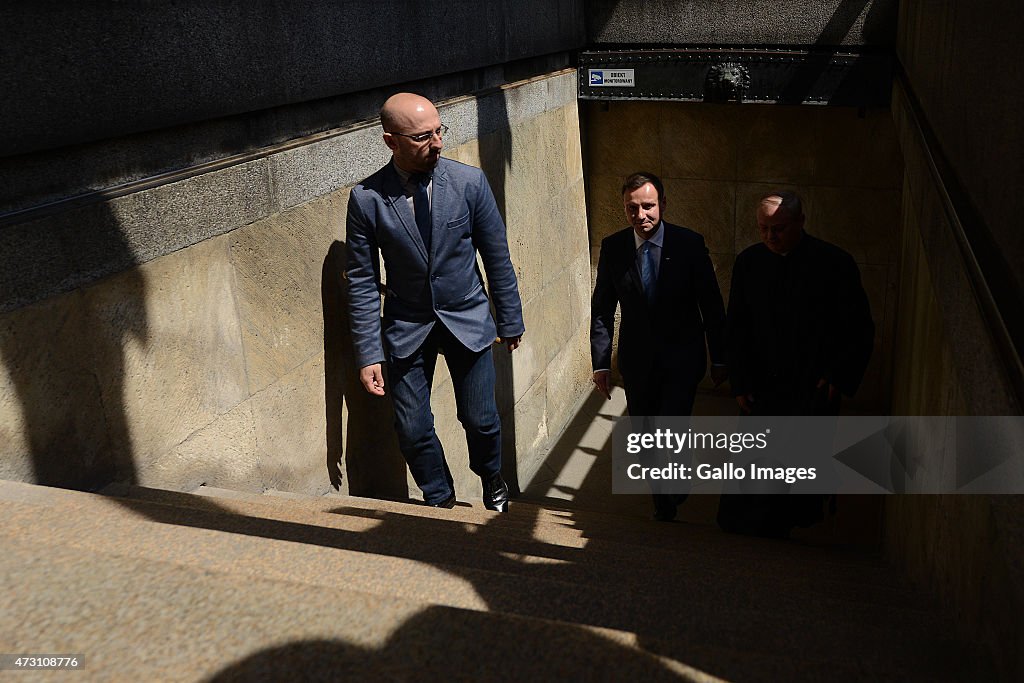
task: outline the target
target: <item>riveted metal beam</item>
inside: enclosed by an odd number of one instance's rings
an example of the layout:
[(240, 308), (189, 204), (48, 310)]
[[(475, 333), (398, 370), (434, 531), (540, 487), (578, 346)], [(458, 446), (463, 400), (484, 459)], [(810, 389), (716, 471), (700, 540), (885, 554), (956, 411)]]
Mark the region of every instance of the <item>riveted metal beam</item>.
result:
[(579, 98), (598, 100), (666, 100), (827, 105), (865, 107), (888, 106), (891, 94), (893, 60), (889, 52), (817, 49), (703, 47), (681, 48), (594, 50), (581, 53), (579, 67)]

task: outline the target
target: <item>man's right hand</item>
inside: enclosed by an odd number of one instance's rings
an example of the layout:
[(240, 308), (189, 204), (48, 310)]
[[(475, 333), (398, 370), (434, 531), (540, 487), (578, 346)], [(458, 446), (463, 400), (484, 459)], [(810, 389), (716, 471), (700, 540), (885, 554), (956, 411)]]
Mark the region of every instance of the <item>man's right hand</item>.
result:
[(752, 408), (752, 404), (754, 401), (754, 397), (750, 394), (745, 395), (739, 395), (735, 397), (741, 411), (745, 415), (751, 414)]
[(384, 380), (382, 372), (382, 367), (380, 363), (376, 363), (362, 368), (360, 371), (360, 380), (366, 390), (373, 395), (381, 396), (385, 395), (384, 384)]
[(610, 370), (598, 370), (593, 373), (593, 381), (597, 390), (608, 400), (611, 400), (610, 389)]

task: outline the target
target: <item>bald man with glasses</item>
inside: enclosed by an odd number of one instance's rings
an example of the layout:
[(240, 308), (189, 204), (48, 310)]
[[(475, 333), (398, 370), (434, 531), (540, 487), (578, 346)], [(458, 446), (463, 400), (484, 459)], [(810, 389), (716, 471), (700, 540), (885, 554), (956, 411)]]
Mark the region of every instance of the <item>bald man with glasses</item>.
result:
[[(428, 506), (451, 508), (456, 502), (453, 478), (435, 430), (430, 403), (431, 385), (438, 354), (444, 355), (450, 372), (460, 421), (466, 433), (471, 470), (481, 478), (485, 508), (501, 512), (507, 511), (509, 492), (501, 474), (501, 427), (494, 393), (496, 376), (490, 349), (497, 337), (504, 341), (509, 353), (516, 349), (524, 332), (521, 300), (508, 249), (506, 229), (482, 170), (441, 157), (445, 127), (431, 101), (411, 93), (399, 93), (386, 100), (380, 114), (384, 142), (392, 152), (392, 161), (353, 188), (348, 204), (347, 225), (350, 315), (355, 356), (362, 386), (373, 396), (391, 395), (401, 450)], [(487, 275), (490, 300), (477, 264), (478, 253)], [(382, 256), (388, 281), (382, 282), (379, 265)], [(387, 391), (383, 367), (387, 366)]]

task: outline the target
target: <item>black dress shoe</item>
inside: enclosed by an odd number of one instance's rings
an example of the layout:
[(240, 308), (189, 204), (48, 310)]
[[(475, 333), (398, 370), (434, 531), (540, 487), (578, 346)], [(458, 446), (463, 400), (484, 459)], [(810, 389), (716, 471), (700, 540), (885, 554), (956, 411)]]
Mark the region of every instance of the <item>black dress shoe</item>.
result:
[(509, 490), (499, 471), (487, 478), (482, 478), (484, 507), (489, 510), (501, 512), (507, 512), (508, 508)]
[(456, 497), (453, 492), (449, 497), (437, 503), (431, 504), (427, 504), (433, 507), (450, 509), (454, 507), (456, 503)]

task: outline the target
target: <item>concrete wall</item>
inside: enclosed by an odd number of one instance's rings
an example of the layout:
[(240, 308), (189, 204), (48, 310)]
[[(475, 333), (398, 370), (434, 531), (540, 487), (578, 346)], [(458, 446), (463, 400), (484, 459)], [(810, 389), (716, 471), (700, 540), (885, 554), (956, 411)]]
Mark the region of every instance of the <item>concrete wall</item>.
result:
[(808, 231), (849, 251), (858, 263), (876, 325), (875, 351), (862, 386), (849, 408), (882, 415), (888, 408), (897, 278), (896, 254), (903, 166), (889, 112), (811, 106), (719, 105), (666, 102), (587, 102), (582, 105), (585, 113), (585, 160), (591, 228), (592, 263), (595, 270), (601, 238), (626, 225), (619, 189), (626, 174), (642, 169), (656, 173), (665, 181), (667, 201), (666, 219), (703, 233), (710, 249), (724, 297), (728, 297), (734, 255), (759, 239), (755, 221), (756, 200), (765, 192), (780, 188), (798, 190), (804, 197)]
[(1024, 104), (1024, 72), (1008, 66), (1019, 61), (1019, 35), (1024, 23), (1024, 5), (1013, 0), (978, 3), (961, 0), (936, 4), (919, 0), (905, 0), (901, 3), (898, 49), (899, 59), (937, 141), (938, 151), (947, 158), (967, 197), (971, 210), (976, 211), (1003, 256), (1013, 282), (1015, 306), (1024, 308), (1024, 273), (1019, 265), (1024, 262), (1024, 232), (1019, 229), (1020, 216), (1024, 213), (1024, 194), (1005, 188), (1024, 177), (1024, 134), (1015, 114)]
[(826, 0), (819, 2), (807, 2), (803, 0), (744, 0), (737, 2), (724, 2), (713, 0), (588, 0), (586, 8), (587, 36), (591, 44), (677, 44), (766, 45), (885, 46), (893, 44), (898, 2), (894, 0)]
[[(445, 103), (442, 113), (451, 129), (449, 154), (485, 167), (509, 223), (513, 256), (527, 305), (528, 340), (512, 361), (499, 357), (499, 391), (514, 479), (528, 476), (547, 440), (558, 432), (586, 377), (581, 330), (587, 307), (563, 305), (584, 296), (586, 278), (572, 277), (587, 260), (574, 73), (561, 72), (585, 39), (581, 0), (420, 3), (317, 0), (207, 3), (189, 0), (128, 12), (121, 2), (73, 4), (50, 1), (4, 3), (0, 16), (7, 35), (0, 47), (0, 86), (6, 101), (0, 132), (0, 477), (85, 486), (111, 477), (184, 489), (201, 482), (256, 489), (324, 490), (331, 483), (362, 493), (406, 493), (408, 481), (391, 433), (388, 403), (353, 393), (344, 299), (336, 278), (344, 261), (343, 219), (348, 188), (388, 158), (373, 118), (386, 95), (408, 88)], [(466, 447), (455, 435), (454, 407), (442, 403), (438, 421), (457, 465)], [(538, 248), (538, 236), (559, 230), (569, 238), (555, 250)], [(562, 303), (556, 316), (539, 303), (549, 297)], [(479, 485), (456, 474), (468, 495)]]
[[(5, 102), (0, 120), (0, 229), (71, 209), (72, 204), (111, 200), (215, 170), (234, 175), (239, 198), (257, 179), (239, 172), (240, 160), (258, 162), (244, 168), (266, 167), (267, 150), (316, 133), (327, 135), (375, 116), (385, 97), (401, 89), (413, 90), (440, 101), (568, 68), (571, 50), (584, 45), (582, 0), (472, 3), (462, 0), (431, 6), (409, 1), (390, 2), (307, 0), (149, 3), (143, 11), (128, 11), (121, 1), (70, 3), (45, 0), (2, 3), (0, 15), (6, 38), (0, 42), (0, 89)], [(3, 240), (20, 247), (0, 250), (0, 311), (10, 307), (6, 290), (17, 290), (15, 306), (66, 291), (165, 252), (254, 221), (271, 206), (257, 194), (226, 211), (209, 226), (190, 235), (138, 235), (126, 259), (102, 227), (102, 212), (79, 215), (63, 243), (83, 243), (87, 258), (80, 264), (69, 262), (48, 233)], [(284, 168), (273, 182), (294, 183)], [(22, 246), (30, 244), (34, 259), (23, 259)], [(123, 207), (117, 210), (131, 214), (151, 207)], [(98, 234), (94, 248), (85, 235)]]
[(902, 415), (1000, 415), (1020, 412), (987, 319), (975, 294), (944, 195), (950, 191), (935, 174), (928, 160), (933, 151), (923, 136), (904, 85), (896, 83), (892, 107), (900, 144), (907, 161), (902, 202), (902, 283), (900, 288), (898, 337), (901, 345), (896, 366), (900, 369), (893, 386), (894, 404)]
[(0, 9), (5, 38), (0, 48), (0, 90), (5, 96), (4, 116), (0, 121), (0, 147), (7, 154), (21, 153), (321, 99), (574, 49), (583, 42), (582, 0), (503, 0), (481, 3), (470, 0), (448, 0), (444, 3), (302, 0), (149, 3), (135, 11), (116, 0), (82, 3), (45, 0), (6, 2)]
[[(395, 444), (388, 402), (370, 399), (356, 381), (339, 276), (344, 260), (344, 218), (349, 188), (389, 159), (375, 121), (262, 158), (5, 229), (0, 236), (25, 259), (52, 253), (66, 260), (64, 266), (37, 259), (36, 270), (81, 278), (69, 292), (39, 299), (37, 290), (26, 293), (33, 303), (18, 305), (7, 288), (8, 309), (0, 315), (0, 478), (81, 486), (111, 478), (185, 490), (201, 483), (253, 490), (275, 488), (316, 494), (333, 484), (357, 493), (406, 493), (407, 475)], [(511, 478), (527, 481), (587, 386), (588, 255), (574, 70), (448, 101), (439, 110), (451, 129), (447, 155), (485, 168), (508, 222), (511, 250), (526, 308), (526, 339), (511, 360), (498, 352), (499, 394), (509, 449), (506, 460)], [(469, 471), (446, 375), (442, 369), (435, 380), (437, 422), (462, 494), (479, 495), (479, 482)], [(115, 258), (123, 266), (118, 273), (92, 281), (86, 264)], [(87, 240), (75, 228), (91, 226)]]
[[(1014, 188), (1021, 178), (1024, 140), (1015, 119), (1023, 96), (1020, 70), (1000, 68), (1017, 60), (1016, 40), (1024, 17), (1020, 3), (933, 3), (905, 0), (901, 3), (898, 54), (907, 78), (894, 88), (893, 109), (900, 145), (907, 160), (903, 200), (900, 291), (893, 396), (893, 413), (911, 415), (1019, 415), (1021, 410), (987, 318), (978, 301), (954, 229), (946, 196), (955, 198), (954, 209), (977, 236), (992, 238), (998, 258), (982, 262), (1000, 288), (995, 292), (1010, 319), (1021, 313), (1019, 265), (1024, 257), (1018, 221), (1024, 200)], [(944, 604), (966, 636), (989, 643), (1001, 680), (1016, 681), (1024, 677), (1024, 632), (1019, 615), (1024, 612), (1024, 496), (920, 496), (891, 496), (886, 499), (886, 546), (889, 556)], [(946, 175), (934, 173), (928, 157), (939, 160)]]

